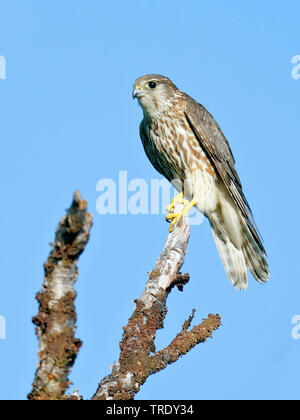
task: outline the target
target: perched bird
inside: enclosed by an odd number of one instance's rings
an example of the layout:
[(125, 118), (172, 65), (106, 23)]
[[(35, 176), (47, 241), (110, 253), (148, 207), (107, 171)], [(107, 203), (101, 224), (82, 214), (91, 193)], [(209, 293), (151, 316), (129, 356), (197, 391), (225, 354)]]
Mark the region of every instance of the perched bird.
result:
[[(156, 170), (168, 179), (180, 193), (171, 203), (167, 220), (171, 222), (170, 232), (176, 223), (194, 206), (207, 217), (210, 223), (217, 248), (230, 281), (238, 290), (248, 288), (247, 266), (258, 283), (265, 283), (269, 277), (269, 269), (263, 244), (254, 222), (252, 212), (243, 192), (241, 183), (235, 167), (235, 161), (230, 146), (217, 122), (205, 108), (175, 86), (169, 78), (156, 74), (149, 74), (139, 78), (134, 82), (133, 98), (137, 98), (143, 110), (144, 117), (140, 125), (140, 135), (146, 154)], [(177, 202), (185, 203), (185, 209), (179, 213), (173, 212)]]

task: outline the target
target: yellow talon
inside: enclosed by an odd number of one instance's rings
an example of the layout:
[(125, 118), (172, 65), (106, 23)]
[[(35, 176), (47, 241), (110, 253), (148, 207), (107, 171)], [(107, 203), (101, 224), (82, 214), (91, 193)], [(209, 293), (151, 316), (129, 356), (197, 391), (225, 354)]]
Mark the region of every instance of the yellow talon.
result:
[[(169, 230), (171, 234), (176, 223), (180, 221), (183, 216), (188, 213), (190, 209), (194, 207), (196, 204), (196, 202), (194, 200), (189, 203), (186, 206), (181, 212), (175, 213), (171, 213), (166, 216), (166, 220), (171, 222), (171, 225)], [(175, 205), (179, 202), (180, 198), (176, 203)], [(175, 199), (178, 198), (181, 194), (179, 196), (175, 197)], [(173, 202), (172, 203), (170, 207), (172, 206)], [(184, 200), (185, 202), (186, 204), (186, 200)]]
[(184, 195), (184, 194), (182, 191), (181, 193), (174, 197), (171, 203), (167, 208), (167, 211), (170, 213), (174, 213), (175, 208), (178, 203), (181, 204), (188, 205), (189, 203), (188, 201), (183, 199)]

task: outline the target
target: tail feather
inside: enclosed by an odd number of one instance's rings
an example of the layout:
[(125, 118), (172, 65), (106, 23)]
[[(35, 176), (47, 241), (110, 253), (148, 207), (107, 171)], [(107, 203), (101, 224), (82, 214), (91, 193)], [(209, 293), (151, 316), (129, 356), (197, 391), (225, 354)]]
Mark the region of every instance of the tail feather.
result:
[(210, 220), (212, 230), (216, 245), (228, 277), (231, 282), (237, 289), (242, 290), (247, 289), (248, 285), (247, 266), (257, 282), (264, 284), (270, 277), (268, 264), (266, 258), (266, 254), (264, 249), (262, 243), (257, 241), (256, 237), (249, 228), (246, 222), (241, 219), (240, 221), (242, 234), (239, 248), (235, 245), (230, 237), (229, 231), (225, 230), (223, 225), (215, 214)]
[(248, 282), (247, 269), (244, 255), (242, 250), (238, 250), (230, 241), (229, 237), (221, 237), (212, 229), (213, 234), (218, 251), (224, 266), (226, 272), (229, 279), (235, 288), (239, 290), (245, 290), (248, 286)]
[(252, 274), (257, 281), (262, 284), (266, 283), (270, 276), (268, 263), (266, 259), (266, 255), (264, 249), (257, 242), (251, 233), (246, 223), (243, 230), (244, 232), (244, 236), (242, 245), (242, 249), (246, 260), (247, 265)]

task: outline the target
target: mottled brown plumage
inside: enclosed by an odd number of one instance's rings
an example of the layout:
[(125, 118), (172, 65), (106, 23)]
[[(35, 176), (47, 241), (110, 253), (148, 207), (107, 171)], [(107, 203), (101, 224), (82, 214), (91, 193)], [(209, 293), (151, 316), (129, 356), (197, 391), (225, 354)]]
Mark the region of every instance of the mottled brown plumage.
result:
[(209, 219), (218, 250), (229, 278), (235, 287), (243, 290), (248, 286), (247, 271), (247, 265), (257, 281), (264, 283), (269, 277), (269, 271), (262, 242), (255, 226), (250, 208), (243, 192), (241, 183), (235, 167), (235, 161), (229, 144), (219, 126), (211, 115), (205, 108), (175, 86), (167, 77), (155, 74), (150, 74), (137, 79), (134, 84), (133, 96), (137, 97), (144, 113), (144, 117), (140, 126), (140, 134), (145, 151), (153, 166), (175, 186), (179, 192), (183, 191), (186, 198), (190, 201), (194, 200), (198, 209)]

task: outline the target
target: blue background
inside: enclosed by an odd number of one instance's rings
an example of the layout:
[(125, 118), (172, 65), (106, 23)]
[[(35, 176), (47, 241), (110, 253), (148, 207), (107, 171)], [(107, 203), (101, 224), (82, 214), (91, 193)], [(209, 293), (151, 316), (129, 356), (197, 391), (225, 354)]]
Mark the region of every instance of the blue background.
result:
[(165, 330), (158, 332), (157, 349), (166, 346), (177, 333), (193, 308), (197, 309), (195, 324), (209, 313), (221, 313), (223, 325), (206, 344), (199, 345), (175, 364), (148, 379), (136, 399), (298, 399), (300, 395), (300, 342), (292, 338), (292, 317), (300, 313), (299, 294), (299, 125), (300, 81), (292, 78), (292, 57), (300, 53), (299, 36), (300, 2), (295, 0), (238, 2), (233, 0), (208, 2), (198, 0), (180, 1), (56, 1), (46, 2), (14, 0), (0, 3), (0, 52), (7, 60), (7, 80), (0, 80), (1, 178), (1, 217), (0, 312), (7, 320), (7, 340), (0, 340), (0, 399), (24, 399), (30, 390), (37, 361), (38, 348), (31, 317), (37, 313), (37, 304), (34, 298), (43, 281), (43, 263), (47, 257), (57, 223), (71, 202), (73, 192), (78, 188), (89, 203), (89, 210), (94, 216), (94, 225), (90, 242), (79, 263), (80, 276), (77, 285), (78, 336), (84, 341), (71, 376), (74, 385), (85, 398), (90, 398), (102, 377), (109, 373), (109, 367), (118, 357), (122, 330), (133, 310), (135, 298), (139, 297), (165, 241), (168, 228), (162, 215), (99, 215), (96, 211), (97, 181), (102, 178), (118, 179), (118, 170), (127, 170), (129, 179), (142, 178), (149, 180), (159, 177), (146, 158), (139, 139), (138, 125), (142, 117), (141, 109), (131, 98), (132, 84), (138, 76), (153, 72), (167, 75), (181, 88), (207, 107), (220, 124), (231, 144), (237, 161), (237, 167), (268, 252), (272, 276), (268, 285), (260, 286), (251, 277), (249, 290), (243, 293), (234, 290), (227, 279), (216, 250), (207, 222), (194, 226), (183, 272), (191, 273), (191, 281), (182, 293), (174, 290), (169, 299)]

